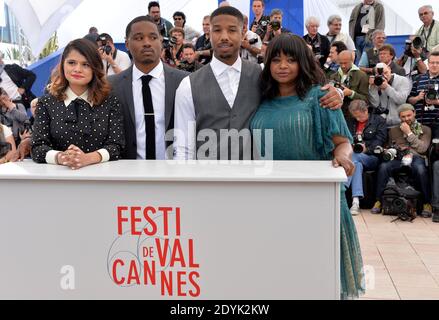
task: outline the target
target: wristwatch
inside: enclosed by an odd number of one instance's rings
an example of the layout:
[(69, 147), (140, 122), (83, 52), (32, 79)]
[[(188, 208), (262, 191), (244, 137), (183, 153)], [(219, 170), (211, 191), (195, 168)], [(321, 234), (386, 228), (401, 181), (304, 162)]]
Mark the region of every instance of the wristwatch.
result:
[(421, 59), (423, 58), (419, 57), (415, 59), (417, 63), (418, 62), (423, 60)]

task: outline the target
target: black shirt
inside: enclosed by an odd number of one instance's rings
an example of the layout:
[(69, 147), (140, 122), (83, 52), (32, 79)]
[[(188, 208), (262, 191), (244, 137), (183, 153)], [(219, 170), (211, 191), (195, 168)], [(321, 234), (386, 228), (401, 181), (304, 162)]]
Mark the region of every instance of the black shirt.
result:
[(355, 37), (362, 36), (366, 35), (363, 32), (362, 33), (364, 24), (366, 24), (366, 20), (362, 22), (363, 18), (367, 19), (368, 18), (364, 18), (369, 14), (369, 8), (366, 9), (364, 5), (363, 5), (360, 11), (356, 22), (355, 29)]
[(121, 152), (125, 145), (125, 143), (121, 105), (115, 96), (109, 96), (101, 105), (91, 106), (82, 99), (79, 105), (75, 105), (76, 100), (66, 106), (64, 101), (60, 101), (51, 95), (46, 95), (39, 99), (36, 112), (32, 142), (32, 157), (35, 162), (40, 163), (46, 163), (46, 156), (49, 151), (66, 151), (72, 144), (77, 146), (85, 153), (95, 152), (101, 149), (106, 149), (110, 155), (110, 160), (116, 160), (120, 158)]
[(268, 25), (270, 21), (270, 17), (268, 16), (262, 16), (259, 21), (256, 20), (256, 16), (250, 26), (250, 30), (252, 30), (253, 26), (257, 26), (257, 28), (256, 32), (260, 37), (263, 40), (266, 34)]
[[(197, 51), (201, 51), (210, 50), (212, 54), (212, 48), (210, 40), (210, 38), (207, 38), (205, 34), (202, 35), (202, 36), (198, 38), (195, 46), (196, 50)], [(212, 59), (212, 55), (210, 56), (200, 56), (199, 61), (201, 63), (205, 65), (206, 64), (210, 63)]]
[(322, 68), (326, 62), (330, 52), (330, 43), (327, 37), (324, 36), (318, 33), (314, 38), (311, 38), (308, 34), (303, 37), (303, 38), (308, 44), (312, 46), (314, 55), (320, 55), (319, 62)]

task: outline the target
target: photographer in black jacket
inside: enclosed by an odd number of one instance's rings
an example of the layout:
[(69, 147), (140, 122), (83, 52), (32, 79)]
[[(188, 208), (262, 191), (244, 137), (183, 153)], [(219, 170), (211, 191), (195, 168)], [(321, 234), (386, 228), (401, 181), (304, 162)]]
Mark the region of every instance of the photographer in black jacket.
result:
[(359, 200), (364, 197), (362, 174), (364, 170), (375, 170), (379, 163), (379, 158), (373, 153), (377, 147), (383, 147), (387, 140), (387, 128), (385, 119), (378, 115), (374, 114), (369, 114), (368, 106), (366, 102), (361, 100), (355, 100), (350, 103), (349, 110), (353, 119), (349, 123), (349, 128), (351, 133), (354, 138), (354, 153), (352, 158), (356, 168), (354, 175), (348, 179), (347, 187), (352, 186), (352, 191), (353, 203), (351, 209), (352, 215), (358, 215), (360, 211)]
[(31, 71), (25, 69), (16, 64), (5, 65), (3, 59), (3, 55), (0, 51), (0, 81), (1, 85), (6, 91), (9, 97), (14, 101), (20, 101), (28, 110), (30, 107), (30, 102), (36, 97), (31, 91), (32, 86), (36, 79), (36, 75)]

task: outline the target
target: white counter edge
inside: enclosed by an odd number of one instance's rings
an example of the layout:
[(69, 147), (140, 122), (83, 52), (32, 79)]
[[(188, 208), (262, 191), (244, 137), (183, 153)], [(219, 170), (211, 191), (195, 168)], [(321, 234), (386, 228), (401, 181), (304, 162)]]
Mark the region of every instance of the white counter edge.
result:
[(188, 162), (184, 164), (170, 161), (119, 161), (91, 166), (77, 171), (73, 171), (66, 167), (36, 164), (30, 161), (19, 163), (11, 163), (0, 165), (0, 180), (37, 180), (60, 181), (104, 181), (159, 182), (248, 182), (267, 183), (271, 182), (286, 183), (335, 183), (348, 181), (342, 168), (333, 168), (330, 161), (295, 161), (238, 163), (228, 162), (223, 163), (211, 162)]

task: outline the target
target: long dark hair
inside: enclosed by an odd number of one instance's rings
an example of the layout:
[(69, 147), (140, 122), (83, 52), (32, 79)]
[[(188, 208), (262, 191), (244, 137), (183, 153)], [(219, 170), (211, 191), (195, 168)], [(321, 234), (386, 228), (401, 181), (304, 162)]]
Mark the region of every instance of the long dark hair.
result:
[(91, 81), (88, 86), (89, 88), (89, 97), (95, 106), (103, 103), (105, 99), (109, 96), (111, 89), (110, 85), (106, 78), (106, 75), (104, 71), (104, 67), (97, 46), (88, 40), (84, 39), (77, 39), (69, 43), (64, 50), (60, 63), (57, 68), (57, 72), (52, 73), (51, 84), (49, 93), (54, 96), (60, 101), (66, 100), (65, 92), (69, 85), (64, 72), (64, 63), (69, 54), (74, 50), (78, 51), (82, 55), (84, 56), (91, 67), (93, 72), (93, 76)]
[(277, 81), (272, 77), (271, 70), (271, 65), (273, 58), (280, 56), (282, 53), (292, 58), (297, 61), (299, 68), (299, 75), (295, 81), (297, 94), (299, 98), (304, 99), (308, 92), (312, 87), (314, 85), (324, 85), (326, 81), (325, 79), (325, 75), (316, 61), (312, 52), (307, 46), (306, 42), (299, 36), (288, 33), (284, 33), (274, 38), (270, 43), (267, 50), (265, 61), (265, 67), (261, 75), (260, 83), (263, 100), (271, 100), (279, 96), (279, 86)]

